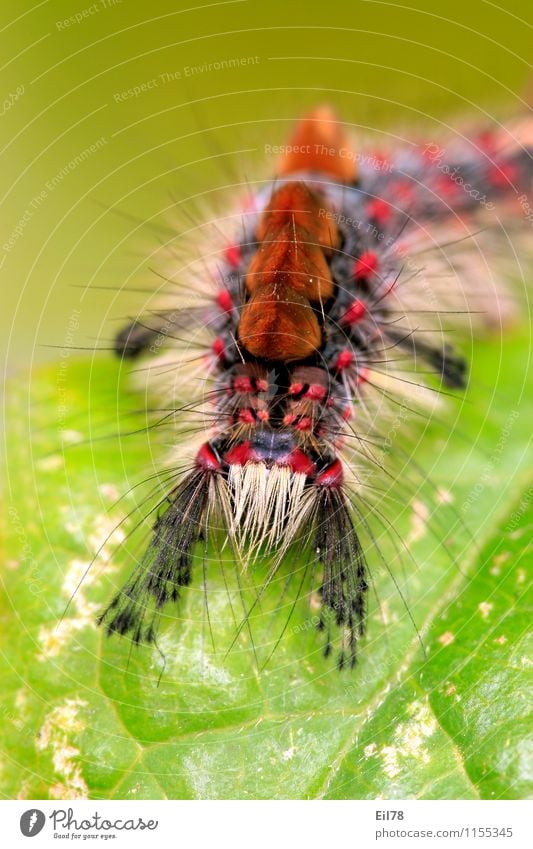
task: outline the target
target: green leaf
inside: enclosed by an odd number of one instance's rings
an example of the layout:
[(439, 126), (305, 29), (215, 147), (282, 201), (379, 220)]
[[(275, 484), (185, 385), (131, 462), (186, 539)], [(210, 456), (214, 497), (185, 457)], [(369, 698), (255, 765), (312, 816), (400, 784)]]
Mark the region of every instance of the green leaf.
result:
[[(127, 390), (116, 362), (103, 357), (96, 363), (61, 361), (12, 386), (7, 436), (11, 459), (8, 467), (1, 648), (3, 752), (2, 791), (5, 797), (38, 798), (523, 798), (531, 792), (532, 759), (527, 747), (528, 673), (527, 548), (533, 518), (530, 437), (531, 410), (524, 399), (528, 341), (517, 336), (500, 348), (495, 341), (476, 344), (471, 387), (464, 400), (450, 401), (426, 427), (410, 422), (401, 440), (393, 442), (390, 459), (397, 477), (378, 506), (405, 542), (409, 553), (400, 559), (383, 528), (379, 531), (385, 562), (368, 549), (375, 591), (370, 601), (368, 629), (356, 671), (339, 673), (322, 655), (322, 637), (312, 625), (314, 599), (304, 592), (288, 621), (299, 581), (284, 592), (284, 579), (296, 563), (285, 563), (250, 618), (257, 660), (246, 627), (228, 654), (242, 615), (239, 581), (260, 583), (269, 567), (261, 563), (244, 579), (224, 551), (212, 553), (207, 574), (210, 623), (206, 619), (202, 575), (198, 573), (178, 610), (167, 612), (158, 645), (132, 650), (126, 641), (106, 638), (95, 624), (95, 616), (129, 572), (145, 539), (146, 525), (129, 536), (146, 488), (132, 486), (165, 466), (171, 430), (144, 431), (143, 398)], [(283, 634), (266, 668), (260, 668)], [(83, 579), (97, 549), (104, 546)]]

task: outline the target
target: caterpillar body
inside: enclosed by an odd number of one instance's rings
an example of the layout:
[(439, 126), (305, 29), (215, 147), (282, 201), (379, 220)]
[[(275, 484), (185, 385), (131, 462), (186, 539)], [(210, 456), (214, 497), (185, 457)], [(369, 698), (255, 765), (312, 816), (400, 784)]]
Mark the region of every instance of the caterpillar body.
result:
[[(494, 315), (495, 290), (485, 268), (498, 261), (499, 214), (520, 221), (519, 195), (528, 190), (533, 173), (528, 123), (520, 121), (511, 135), (498, 128), (450, 144), (445, 152), (437, 145), (404, 146), (390, 154), (372, 150), (358, 157), (331, 109), (322, 106), (302, 118), (282, 150), (275, 177), (256, 192), (242, 215), (239, 227), (205, 280), (193, 280), (195, 304), (162, 310), (124, 327), (115, 339), (116, 352), (128, 359), (159, 348), (162, 340), (173, 352), (167, 374), (178, 377), (190, 367), (185, 333), (198, 332), (205, 346), (195, 363), (204, 380), (196, 380), (190, 407), (202, 405), (207, 428), (191, 465), (166, 494), (165, 507), (155, 522), (151, 542), (132, 575), (99, 618), (109, 633), (128, 634), (134, 643), (155, 642), (161, 613), (194, 579), (195, 548), (199, 542), (221, 534), (244, 569), (250, 569), (258, 558), (269, 558), (271, 577), (281, 568), (290, 568), (289, 551), (308, 559), (320, 596), (319, 628), (325, 633), (325, 655), (329, 654), (338, 638), (338, 666), (355, 666), (359, 639), (364, 635), (368, 573), (360, 532), (365, 520), (359, 493), (364, 466), (377, 461), (368, 447), (391, 403), (402, 403), (407, 391), (424, 410), (431, 385), (459, 390), (467, 383), (465, 359), (442, 339), (441, 319), (444, 312)], [(430, 315), (434, 325), (419, 327), (422, 313)], [(447, 244), (455, 245), (452, 261), (444, 250)], [(187, 449), (177, 444), (176, 453), (184, 457)], [(425, 253), (423, 265), (415, 258)]]

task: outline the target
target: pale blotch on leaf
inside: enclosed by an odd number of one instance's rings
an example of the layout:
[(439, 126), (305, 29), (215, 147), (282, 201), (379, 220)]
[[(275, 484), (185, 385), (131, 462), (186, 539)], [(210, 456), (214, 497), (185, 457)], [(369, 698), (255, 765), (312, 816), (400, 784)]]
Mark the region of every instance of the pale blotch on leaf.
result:
[(79, 749), (73, 744), (72, 736), (83, 731), (85, 726), (79, 715), (80, 708), (87, 707), (87, 702), (77, 699), (66, 699), (63, 704), (56, 706), (46, 717), (37, 737), (36, 744), (37, 751), (49, 751), (51, 755), (55, 773), (59, 779), (57, 783), (51, 786), (49, 793), (51, 798), (64, 800), (88, 798), (88, 787), (82, 775), (80, 767), (76, 760), (80, 753)]
[(452, 493), (448, 490), (443, 488), (438, 488), (436, 495), (436, 502), (439, 504), (450, 504), (454, 502), (454, 497)]
[(112, 502), (118, 501), (120, 497), (120, 493), (118, 489), (114, 484), (110, 483), (104, 483), (99, 485), (98, 489), (101, 495), (105, 498)]
[(482, 602), (477, 605), (483, 619), (487, 619), (490, 613), (493, 608), (493, 604), (488, 602)]
[(39, 633), (39, 639), (41, 650), (38, 655), (38, 660), (43, 662), (52, 657), (56, 657), (69, 641), (74, 633), (89, 626), (95, 628), (95, 621), (99, 605), (86, 599), (86, 591), (96, 580), (96, 574), (90, 567), (90, 561), (74, 559), (69, 562), (69, 566), (63, 582), (62, 591), (66, 601), (70, 603), (67, 616), (59, 622), (55, 622), (49, 626), (41, 626)]
[[(407, 706), (407, 713), (411, 716), (408, 721), (400, 724), (395, 728), (394, 735), (395, 745), (383, 746), (377, 752), (381, 759), (383, 771), (388, 778), (393, 779), (397, 777), (405, 767), (408, 769), (412, 768), (412, 764), (405, 764), (401, 762), (412, 759), (425, 764), (429, 764), (430, 756), (425, 743), (433, 734), (437, 727), (437, 722), (426, 702), (415, 701)], [(365, 752), (371, 747), (366, 747)]]
[(61, 436), (63, 443), (72, 444), (76, 444), (82, 442), (84, 438), (83, 434), (81, 432), (71, 429), (65, 429), (61, 431)]
[(44, 472), (49, 472), (56, 471), (62, 467), (64, 463), (63, 458), (58, 455), (52, 455), (41, 459), (36, 462), (36, 466), (39, 471)]
[(411, 504), (413, 511), (411, 515), (411, 530), (406, 542), (407, 547), (423, 538), (426, 532), (427, 527), (427, 523), (430, 517), (430, 510), (423, 502), (417, 499), (414, 499)]

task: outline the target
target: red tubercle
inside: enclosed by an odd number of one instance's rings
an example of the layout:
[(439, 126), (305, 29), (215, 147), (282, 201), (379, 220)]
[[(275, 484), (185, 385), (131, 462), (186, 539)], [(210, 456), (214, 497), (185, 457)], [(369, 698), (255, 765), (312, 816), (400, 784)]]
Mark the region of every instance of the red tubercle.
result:
[[(276, 461), (275, 465), (280, 466), (287, 466), (294, 473), (299, 473), (311, 477), (316, 473), (316, 465), (301, 449), (296, 448), (283, 458)], [(248, 440), (236, 445), (225, 454), (224, 458), (224, 462), (229, 465), (239, 465), (243, 466), (250, 462), (254, 462), (259, 463), (264, 461), (256, 452), (251, 445), (251, 441)]]
[(327, 388), (319, 384), (310, 384), (303, 397), (310, 400), (319, 402), (325, 400), (327, 393)]
[(232, 298), (229, 292), (225, 288), (218, 293), (216, 298), (216, 302), (220, 309), (227, 313), (231, 312), (234, 307), (234, 303)]
[(200, 448), (196, 456), (196, 464), (201, 470), (212, 472), (216, 472), (221, 470), (221, 465), (208, 442), (206, 442)]
[(449, 197), (457, 192), (457, 184), (450, 175), (444, 174), (439, 174), (435, 181), (434, 187), (433, 187), (436, 194), (443, 198)]
[(491, 130), (485, 130), (473, 137), (472, 143), (486, 152), (492, 152), (496, 145), (496, 140), (495, 133)]
[(355, 262), (353, 268), (353, 277), (356, 279), (362, 279), (367, 278), (377, 270), (379, 262), (376, 254), (372, 251), (364, 251)]
[(267, 422), (269, 419), (269, 413), (265, 410), (259, 410), (257, 413), (257, 417), (259, 421), (263, 422)]
[(503, 189), (508, 188), (512, 188), (513, 183), (519, 179), (519, 170), (514, 163), (507, 163), (503, 162), (488, 169), (487, 178), (492, 187)]
[(252, 455), (251, 444), (249, 440), (248, 440), (236, 445), (225, 454), (224, 461), (229, 465), (244, 465), (253, 458)]
[(224, 252), (224, 256), (227, 263), (234, 269), (239, 268), (242, 262), (242, 256), (240, 246), (236, 244), (232, 244), (227, 246)]
[(289, 395), (296, 395), (301, 393), (303, 389), (304, 384), (300, 382), (295, 382), (297, 383), (292, 383), (289, 387)]
[(264, 379), (259, 378), (257, 379), (256, 380), (256, 389), (258, 393), (265, 392), (267, 392), (269, 387), (268, 381)]
[(351, 405), (347, 405), (341, 410), (340, 414), (343, 421), (347, 421), (351, 419), (353, 415), (353, 409)]
[(251, 381), (249, 377), (245, 375), (241, 375), (235, 377), (233, 381), (233, 387), (236, 392), (249, 393), (253, 392), (253, 387)]
[(339, 322), (343, 325), (354, 325), (360, 322), (367, 314), (367, 308), (364, 302), (359, 299), (355, 299), (341, 318)]
[(344, 370), (350, 367), (354, 362), (355, 358), (353, 352), (346, 349), (341, 351), (335, 361), (334, 366), (335, 370)]
[(213, 352), (220, 361), (224, 359), (225, 348), (223, 340), (219, 336), (212, 342), (212, 348)]
[(315, 474), (316, 470), (316, 466), (310, 458), (300, 449), (294, 449), (289, 455), (287, 459), (288, 460), (287, 464), (293, 473), (297, 473), (304, 474), (309, 477)]
[(315, 485), (330, 488), (337, 488), (343, 485), (343, 471), (341, 463), (337, 458), (333, 463), (317, 476), (315, 480)]
[(313, 423), (312, 419), (308, 416), (303, 416), (298, 422), (295, 426), (295, 429), (301, 431), (308, 431), (312, 429)]
[(374, 160), (374, 162), (380, 166), (387, 164), (389, 164), (389, 159), (386, 153), (378, 149), (374, 150), (375, 151), (370, 151), (369, 158)]
[(370, 200), (367, 206), (367, 212), (368, 216), (379, 224), (386, 224), (389, 220), (392, 214), (392, 210), (388, 202), (380, 198), (375, 198)]
[(295, 414), (291, 413), (289, 413), (284, 416), (283, 420), (283, 424), (287, 426), (294, 424), (297, 418)]
[(415, 194), (415, 189), (409, 180), (405, 179), (394, 181), (394, 191), (399, 200), (404, 204), (410, 203), (414, 200)]
[(239, 413), (239, 420), (242, 424), (251, 425), (255, 425), (255, 419), (253, 414), (250, 409), (246, 408), (242, 408)]

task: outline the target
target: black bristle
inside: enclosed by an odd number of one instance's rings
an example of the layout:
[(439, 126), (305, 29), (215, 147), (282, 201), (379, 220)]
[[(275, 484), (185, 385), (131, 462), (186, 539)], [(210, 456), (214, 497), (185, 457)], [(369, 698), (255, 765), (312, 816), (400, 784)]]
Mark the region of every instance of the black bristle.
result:
[(369, 585), (365, 579), (366, 565), (361, 545), (355, 530), (344, 495), (336, 488), (325, 488), (318, 494), (316, 510), (314, 546), (320, 551), (320, 561), (323, 567), (323, 579), (320, 593), (323, 607), (318, 627), (323, 630), (327, 621), (328, 635), (324, 655), (329, 655), (332, 650), (330, 631), (331, 619), (341, 632), (342, 647), (338, 660), (338, 668), (343, 669), (348, 665), (343, 639), (348, 641), (350, 659), (349, 667), (355, 666), (357, 639), (364, 634), (365, 627), (366, 593)]
[(180, 597), (179, 588), (190, 585), (192, 574), (191, 569), (193, 549), (198, 541), (202, 520), (206, 512), (209, 483), (207, 474), (194, 471), (180, 486), (174, 494), (166, 511), (155, 523), (152, 540), (142, 560), (134, 574), (98, 619), (99, 624), (104, 624), (108, 633), (131, 634), (134, 644), (155, 642), (159, 612), (169, 602), (177, 602)]

